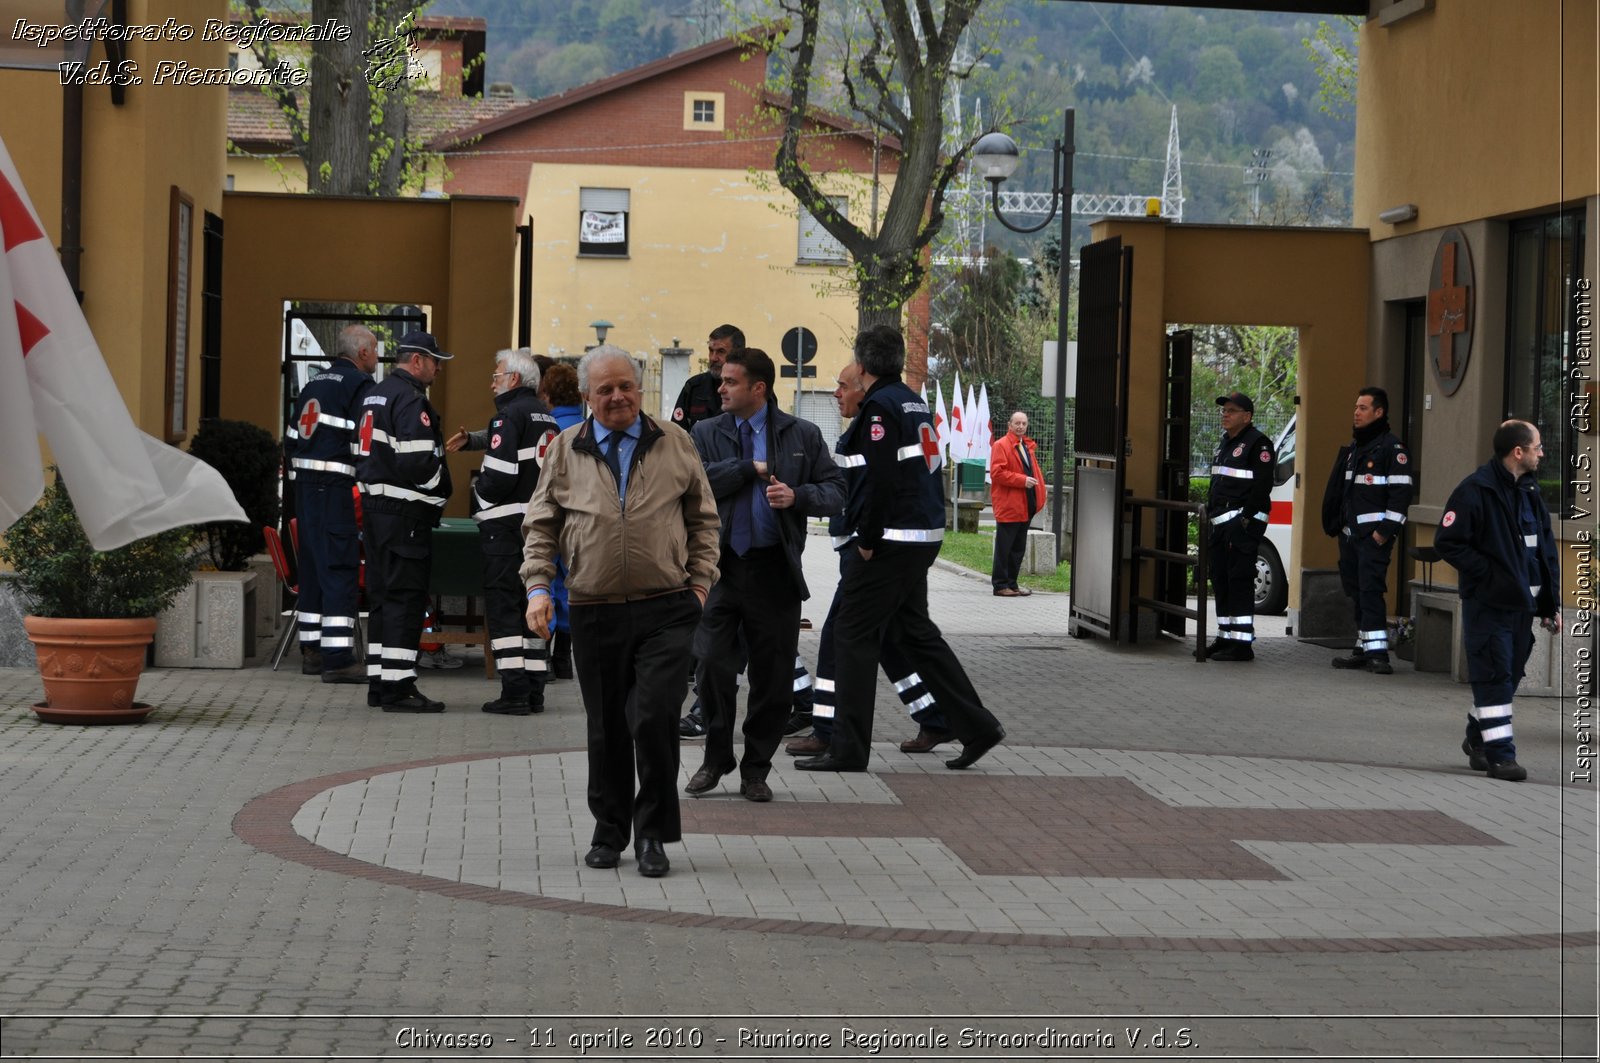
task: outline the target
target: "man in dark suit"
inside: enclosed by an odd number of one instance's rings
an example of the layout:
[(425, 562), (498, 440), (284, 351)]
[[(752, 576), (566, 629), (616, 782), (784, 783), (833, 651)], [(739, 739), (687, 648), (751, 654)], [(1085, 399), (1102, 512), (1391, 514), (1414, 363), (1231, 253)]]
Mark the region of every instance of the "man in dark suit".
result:
[[(772, 398), (776, 370), (770, 357), (759, 349), (747, 348), (730, 353), (721, 371), (722, 414), (695, 427), (694, 438), (716, 500), (721, 524), (720, 580), (713, 588), (696, 637), (697, 683), (708, 726), (704, 762), (685, 788), (691, 796), (706, 793), (737, 766), (741, 776), (740, 793), (750, 801), (769, 802), (773, 794), (766, 780), (792, 706), (801, 602), (809, 596), (801, 566), (808, 517), (833, 515), (843, 507), (844, 479), (816, 425), (781, 412)], [(748, 650), (749, 701), (743, 762), (735, 762), (731, 733), (737, 712), (736, 681), (741, 633)]]

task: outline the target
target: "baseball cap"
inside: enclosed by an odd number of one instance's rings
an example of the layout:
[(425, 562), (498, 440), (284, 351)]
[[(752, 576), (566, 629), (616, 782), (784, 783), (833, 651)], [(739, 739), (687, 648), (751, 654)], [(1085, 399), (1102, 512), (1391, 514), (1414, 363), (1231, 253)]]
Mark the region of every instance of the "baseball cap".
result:
[(433, 336), (427, 332), (413, 329), (402, 336), (397, 347), (397, 351), (417, 351), (441, 360), (451, 360), (453, 355), (440, 351)]
[(1215, 402), (1218, 407), (1231, 403), (1245, 412), (1253, 414), (1254, 408), (1252, 400), (1241, 392), (1235, 391), (1216, 398)]

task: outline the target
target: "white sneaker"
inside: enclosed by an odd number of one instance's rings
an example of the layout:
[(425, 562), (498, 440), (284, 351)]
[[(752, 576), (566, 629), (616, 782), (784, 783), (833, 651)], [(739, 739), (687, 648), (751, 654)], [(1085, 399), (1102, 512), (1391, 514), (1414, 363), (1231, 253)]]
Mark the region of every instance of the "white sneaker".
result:
[(463, 658), (450, 655), (445, 647), (435, 651), (419, 651), (416, 663), (419, 668), (446, 670), (461, 669), (465, 663)]

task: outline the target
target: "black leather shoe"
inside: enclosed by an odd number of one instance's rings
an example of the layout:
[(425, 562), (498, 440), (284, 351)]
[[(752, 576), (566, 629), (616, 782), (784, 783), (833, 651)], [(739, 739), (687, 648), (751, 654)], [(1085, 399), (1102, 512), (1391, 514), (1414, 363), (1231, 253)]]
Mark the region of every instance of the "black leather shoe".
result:
[(1333, 659), (1331, 663), (1333, 668), (1341, 670), (1365, 670), (1368, 666), (1367, 654), (1356, 653), (1348, 656)]
[(829, 742), (814, 734), (794, 739), (784, 746), (784, 752), (791, 756), (816, 756), (827, 753), (829, 746)]
[(525, 697), (504, 697), (482, 704), (482, 711), (486, 713), (513, 716), (525, 716), (530, 714), (531, 710)]
[(530, 714), (539, 714), (545, 712), (545, 706), (543, 692), (536, 693), (531, 693), (527, 696), (526, 703)]
[(1514, 760), (1498, 762), (1490, 762), (1487, 769), (1487, 774), (1489, 778), (1506, 781), (1522, 781), (1527, 778), (1528, 772)]
[(1208, 654), (1207, 660), (1223, 662), (1240, 662), (1253, 661), (1255, 657), (1253, 649), (1249, 643), (1236, 640), (1229, 640), (1229, 644), (1222, 647), (1215, 652)]
[(367, 667), (363, 662), (353, 662), (342, 667), (331, 669), (324, 667), (321, 671), (321, 679), (322, 683), (343, 684), (366, 684), (368, 680)]
[(1207, 658), (1217, 653), (1226, 644), (1226, 640), (1219, 638), (1214, 640), (1205, 648), (1204, 652)]
[(301, 674), (306, 675), (321, 675), (323, 670), (323, 659), (320, 650), (302, 650)]
[(1379, 675), (1389, 675), (1393, 673), (1393, 668), (1391, 662), (1386, 658), (1369, 658), (1369, 670), (1373, 673)]
[(1463, 752), (1467, 755), (1470, 769), (1476, 771), (1489, 771), (1490, 764), (1481, 747), (1474, 748), (1470, 743), (1470, 739), (1464, 737), (1461, 747)]
[(656, 839), (640, 839), (636, 848), (637, 867), (640, 874), (646, 877), (664, 877), (670, 869), (670, 862), (664, 851), (662, 842)]
[(414, 685), (403, 687), (393, 693), (387, 693), (380, 696), (381, 711), (396, 713), (442, 713), (445, 709), (444, 703), (427, 698)]
[(721, 778), (731, 769), (716, 769), (703, 764), (694, 774), (685, 788), (685, 793), (697, 796), (709, 791), (718, 785)]
[(914, 738), (901, 742), (898, 748), (904, 753), (923, 753), (931, 751), (939, 745), (949, 742), (953, 739), (953, 735), (947, 730), (920, 728), (918, 733)]
[(378, 707), (381, 703), (381, 685), (369, 679), (367, 697), (367, 705), (370, 707)]
[(602, 844), (597, 843), (589, 850), (584, 859), (586, 866), (597, 869), (605, 869), (616, 868), (620, 862), (620, 854), (618, 850)]
[(813, 716), (809, 713), (797, 711), (792, 711), (790, 716), (786, 722), (783, 732), (785, 736), (797, 734), (813, 725)]
[(751, 802), (761, 803), (770, 802), (773, 798), (773, 793), (769, 785), (764, 780), (743, 780), (740, 786), (740, 795)]
[(851, 765), (837, 759), (831, 754), (825, 754), (815, 757), (795, 760), (794, 765), (797, 769), (812, 771), (855, 772), (863, 772), (867, 770), (865, 765)]
[(681, 719), (679, 726), (679, 735), (681, 739), (691, 739), (704, 737), (706, 733), (706, 727), (703, 717), (693, 709)]
[(947, 768), (958, 770), (964, 769), (975, 763), (1002, 741), (1006, 737), (1003, 728), (987, 739), (964, 743), (963, 751), (960, 755), (945, 762)]

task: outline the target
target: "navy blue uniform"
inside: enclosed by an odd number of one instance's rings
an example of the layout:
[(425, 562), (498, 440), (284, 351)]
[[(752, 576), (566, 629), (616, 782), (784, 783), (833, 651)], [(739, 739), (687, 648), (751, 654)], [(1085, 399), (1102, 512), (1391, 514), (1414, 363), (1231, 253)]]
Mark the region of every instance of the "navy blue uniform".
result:
[(359, 451), (355, 430), (363, 398), (374, 388), (373, 378), (348, 358), (340, 358), (306, 384), (284, 436), (287, 476), (293, 481), (298, 522), (299, 595), (297, 600), (300, 647), (309, 660), (320, 652), (324, 671), (349, 666), (354, 661), (354, 637), (359, 604), (360, 542), (352, 495)]
[(1442, 558), (1457, 569), (1469, 679), (1474, 696), (1466, 727), (1468, 748), (1480, 751), (1490, 764), (1515, 761), (1512, 732), (1513, 698), (1532, 648), (1532, 617), (1554, 617), (1560, 608), (1560, 572), (1550, 516), (1532, 474), (1515, 480), (1500, 459), (1493, 459), (1462, 481), (1450, 496), (1434, 543)]
[(716, 417), (722, 413), (722, 403), (719, 391), (720, 385), (720, 373), (708, 371), (693, 375), (686, 381), (677, 398), (672, 416), (675, 424), (692, 435), (693, 426), (701, 421)]
[(869, 758), (877, 672), (881, 647), (887, 639), (899, 645), (913, 671), (929, 686), (958, 740), (990, 747), (1004, 734), (1000, 724), (984, 706), (961, 665), (927, 612), (927, 572), (937, 558), (944, 531), (944, 489), (936, 431), (927, 404), (896, 377), (879, 379), (870, 387), (860, 412), (838, 448), (847, 459), (861, 457), (865, 473), (860, 494), (846, 507), (854, 522), (848, 530), (873, 557), (846, 564), (840, 587), (841, 602), (834, 618), (833, 649), (837, 667), (835, 724), (829, 753), (844, 770), (863, 770)]
[(363, 456), (357, 470), (362, 493), (367, 552), (367, 586), (369, 606), (368, 682), (381, 699), (398, 695), (402, 688), (413, 685), (431, 570), (431, 534), (453, 489), (438, 414), (427, 398), (424, 386), (403, 369), (395, 369), (364, 398), (357, 433)]
[[(1413, 491), (1413, 478), (1409, 457), (1403, 443), (1390, 432), (1382, 431), (1369, 440), (1354, 442), (1345, 453), (1339, 539), (1339, 571), (1344, 592), (1352, 601), (1357, 627), (1356, 656), (1375, 662), (1388, 662), (1387, 609), (1386, 602), (1389, 564), (1396, 540), (1403, 530)], [(1385, 539), (1381, 544), (1372, 538), (1374, 531)]]
[(1249, 649), (1254, 640), (1254, 592), (1257, 554), (1269, 520), (1275, 460), (1271, 441), (1251, 423), (1233, 437), (1223, 434), (1213, 458), (1207, 508), (1209, 526), (1208, 565), (1219, 635), (1224, 647), (1237, 645)]
[(547, 663), (546, 645), (526, 627), (526, 601), (519, 573), (523, 546), (521, 523), (537, 483), (546, 447), (561, 429), (533, 388), (517, 387), (496, 396), (496, 413), (486, 432), (487, 449), (474, 490), (474, 518), (478, 522), (484, 567), (485, 615), (495, 666), (500, 675), (503, 701), (521, 701), (536, 709), (542, 709)]

